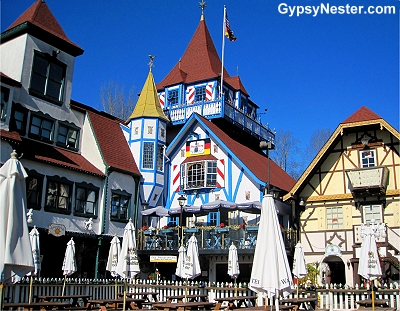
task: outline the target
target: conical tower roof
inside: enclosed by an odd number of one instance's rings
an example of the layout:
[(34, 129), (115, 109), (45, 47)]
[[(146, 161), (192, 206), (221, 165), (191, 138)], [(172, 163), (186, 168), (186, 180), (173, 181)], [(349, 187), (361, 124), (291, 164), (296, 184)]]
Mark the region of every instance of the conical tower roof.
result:
[(159, 100), (151, 68), (149, 73), (133, 112), (132, 113), (128, 120), (144, 117), (154, 117), (162, 119), (169, 122), (168, 118), (164, 113)]
[[(222, 64), (209, 32), (203, 14), (200, 22), (193, 36), (182, 57), (164, 79), (157, 85), (157, 89), (161, 89), (173, 85), (184, 83), (186, 84), (209, 79), (216, 78), (220, 75)], [(224, 77), (229, 78), (228, 72), (224, 69)]]
[(29, 33), (38, 38), (48, 43), (56, 46), (59, 45), (61, 49), (65, 50), (75, 56), (83, 54), (83, 50), (68, 38), (61, 26), (48, 7), (44, 0), (38, 0), (12, 23), (2, 35), (2, 41), (8, 40), (16, 37), (24, 33)]

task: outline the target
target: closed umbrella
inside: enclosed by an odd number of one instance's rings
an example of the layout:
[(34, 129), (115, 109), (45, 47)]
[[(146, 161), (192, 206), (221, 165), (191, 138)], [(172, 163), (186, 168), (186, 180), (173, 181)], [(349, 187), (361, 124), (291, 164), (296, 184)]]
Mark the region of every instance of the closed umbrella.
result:
[(201, 274), (201, 270), (199, 260), (198, 247), (197, 240), (195, 236), (196, 235), (192, 235), (188, 242), (188, 245), (184, 264), (184, 268), (183, 270), (186, 280), (185, 296), (185, 300), (186, 300), (187, 292), (187, 280), (189, 279), (193, 279), (199, 275)]
[(124, 280), (124, 295), (123, 310), (125, 310), (126, 298), (126, 279), (130, 279), (140, 272), (139, 262), (137, 256), (136, 245), (135, 228), (130, 218), (129, 221), (125, 227), (124, 232), (122, 245), (120, 254), (116, 270), (117, 274), (121, 276)]
[(34, 259), (34, 269), (35, 270), (30, 273), (30, 280), (29, 299), (29, 303), (31, 302), (32, 292), (32, 283), (33, 275), (38, 275), (39, 272), (41, 268), (40, 255), (40, 248), (39, 233), (35, 225), (34, 228), (29, 232), (30, 238), (31, 246), (33, 261)]
[[(362, 224), (361, 229), (361, 233), (360, 235), (363, 240), (361, 247), (359, 261), (358, 274), (370, 282), (382, 276), (381, 265), (380, 265), (378, 253), (376, 243), (376, 237), (380, 236), (379, 230), (380, 228), (374, 224), (372, 220), (372, 224), (366, 225)], [(374, 296), (373, 283), (372, 286), (372, 308), (374, 311)], [(382, 229), (382, 236), (386, 236), (386, 234)]]
[(164, 207), (160, 206), (158, 206), (153, 208), (152, 208), (141, 211), (141, 214), (142, 216), (157, 217), (159, 218), (169, 216), (169, 210)]
[(252, 270), (249, 287), (255, 292), (267, 294), (269, 298), (275, 297), (276, 310), (279, 310), (279, 295), (286, 296), (293, 292), (293, 282), (284, 244), (275, 207), (275, 203), (272, 195), (268, 194), (263, 197), (259, 228), (253, 262)]
[(32, 256), (27, 256), (31, 251), (30, 241), (26, 215), (27, 211), (25, 178), (28, 176), (20, 161), (17, 158), (17, 153), (13, 151), (10, 159), (6, 161), (0, 169), (0, 264), (0, 284), (17, 282), (28, 273), (34, 270), (34, 262)]
[(73, 274), (73, 273), (77, 271), (76, 265), (75, 254), (75, 244), (73, 240), (73, 238), (71, 238), (71, 240), (67, 243), (67, 247), (66, 250), (62, 267), (64, 278), (64, 282), (62, 292), (62, 296), (64, 295), (66, 283), (66, 277)]
[(113, 277), (115, 277), (115, 298), (117, 298), (117, 278), (118, 274), (116, 270), (121, 249), (120, 241), (118, 237), (114, 236), (110, 243), (110, 246), (106, 270), (110, 272)]
[(185, 275), (183, 269), (184, 269), (185, 257), (186, 256), (185, 252), (185, 248), (182, 246), (181, 245), (178, 251), (178, 258), (176, 270), (175, 275), (176, 275), (182, 278), (185, 278)]
[(228, 275), (234, 278), (235, 286), (235, 294), (237, 297), (237, 292), (236, 281), (237, 277), (240, 273), (238, 258), (237, 249), (233, 242), (229, 248), (228, 257)]
[(300, 242), (298, 242), (295, 247), (294, 258), (293, 263), (293, 267), (292, 271), (297, 280), (297, 293), (298, 295), (299, 286), (298, 279), (305, 277), (307, 275), (307, 271), (304, 253), (302, 246)]

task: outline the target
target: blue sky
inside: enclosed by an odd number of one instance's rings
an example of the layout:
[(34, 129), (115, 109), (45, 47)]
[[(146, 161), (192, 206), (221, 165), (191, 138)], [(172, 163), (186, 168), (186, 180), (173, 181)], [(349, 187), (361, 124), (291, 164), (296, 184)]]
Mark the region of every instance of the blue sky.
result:
[[(226, 4), (231, 27), (238, 41), (225, 43), (225, 67), (231, 75), (239, 75), (251, 98), (262, 110), (269, 108), (262, 120), (277, 131), (291, 131), (300, 142), (307, 144), (313, 132), (319, 129), (328, 128), (332, 131), (344, 120), (362, 106), (366, 106), (385, 119), (399, 130), (399, 20), (400, 2), (393, 0), (371, 1), (350, 0), (332, 1), (296, 0), (281, 1), (269, 0), (209, 0), (205, 10), (206, 22), (217, 50), (221, 56), (223, 5)], [(156, 55), (153, 72), (156, 83), (164, 78), (181, 57), (198, 25), (201, 13), (198, 0), (139, 0), (135, 1), (71, 0), (67, 1), (47, 0), (46, 2), (70, 39), (86, 51), (76, 59), (73, 83), (72, 99), (94, 107), (101, 110), (100, 87), (112, 80), (124, 86), (127, 91), (133, 85), (136, 93), (140, 92), (148, 72), (148, 54)], [(279, 4), (283, 10), (285, 2), (287, 6), (363, 5), (362, 14), (327, 14), (291, 16), (279, 13)], [(34, 0), (1, 0), (1, 31), (5, 30), (18, 16), (32, 4)], [(368, 5), (395, 6), (396, 14), (363, 14)]]

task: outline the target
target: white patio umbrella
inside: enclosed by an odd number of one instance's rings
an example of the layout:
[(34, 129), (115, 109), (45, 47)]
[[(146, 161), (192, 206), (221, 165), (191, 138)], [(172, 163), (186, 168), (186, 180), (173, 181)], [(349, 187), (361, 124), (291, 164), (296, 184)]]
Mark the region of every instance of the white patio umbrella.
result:
[(237, 292), (236, 281), (237, 277), (240, 273), (238, 258), (237, 249), (233, 242), (229, 248), (228, 257), (228, 275), (234, 278), (235, 286), (235, 294), (237, 297)]
[(123, 310), (125, 310), (126, 298), (126, 279), (130, 279), (140, 272), (139, 262), (137, 256), (136, 245), (135, 228), (130, 218), (129, 221), (125, 227), (124, 232), (122, 245), (120, 254), (117, 265), (116, 272), (119, 275), (124, 279), (124, 295)]
[(33, 275), (37, 275), (41, 268), (40, 255), (40, 248), (39, 233), (35, 225), (34, 227), (30, 232), (29, 234), (30, 238), (32, 255), (34, 263), (34, 269), (35, 270), (28, 274), (30, 274), (30, 278), (29, 299), (29, 303), (31, 302), (32, 292), (32, 287)]
[(176, 270), (175, 275), (176, 275), (182, 278), (185, 278), (185, 275), (183, 269), (184, 269), (185, 257), (186, 257), (185, 248), (182, 246), (181, 245), (178, 251), (178, 258)]
[(33, 257), (26, 255), (31, 253), (31, 247), (26, 216), (27, 211), (25, 178), (28, 176), (20, 161), (17, 158), (17, 154), (14, 150), (11, 154), (11, 158), (4, 163), (0, 170), (0, 266), (0, 285), (3, 289), (3, 284), (17, 282), (28, 273), (34, 270), (34, 264)]
[(117, 278), (118, 274), (116, 271), (119, 256), (120, 256), (121, 247), (119, 238), (116, 236), (114, 236), (110, 243), (110, 246), (106, 270), (110, 272), (113, 277), (115, 277), (115, 298), (117, 298)]
[(293, 267), (292, 271), (297, 280), (297, 295), (299, 288), (298, 279), (305, 277), (307, 275), (307, 271), (304, 253), (301, 242), (298, 242), (295, 247), (294, 258), (293, 263)]
[(73, 274), (73, 273), (77, 271), (76, 265), (75, 254), (75, 244), (73, 240), (73, 238), (71, 238), (71, 240), (67, 243), (67, 247), (66, 250), (62, 267), (64, 278), (64, 282), (62, 292), (62, 296), (64, 295), (66, 283), (66, 277)]
[(196, 235), (192, 235), (188, 242), (188, 245), (184, 264), (184, 268), (183, 270), (186, 280), (185, 295), (185, 299), (186, 301), (187, 291), (187, 283), (188, 279), (193, 279), (199, 275), (201, 274), (201, 270), (199, 260), (198, 247), (197, 240), (195, 236)]
[(260, 293), (267, 294), (269, 298), (275, 297), (275, 302), (276, 310), (279, 310), (279, 295), (286, 296), (294, 291), (292, 277), (281, 232), (273, 198), (271, 194), (266, 194), (263, 198), (257, 242), (254, 255), (252, 270), (249, 287), (254, 291)]
[[(382, 276), (381, 265), (380, 265), (378, 253), (376, 243), (376, 237), (379, 237), (381, 234), (378, 230), (382, 230), (382, 236), (386, 236), (386, 233), (378, 226), (372, 220), (372, 223), (368, 225), (362, 224), (361, 229), (361, 233), (360, 235), (363, 240), (361, 247), (359, 261), (358, 274), (370, 282)], [(372, 308), (374, 311), (374, 294), (373, 283), (372, 286)]]

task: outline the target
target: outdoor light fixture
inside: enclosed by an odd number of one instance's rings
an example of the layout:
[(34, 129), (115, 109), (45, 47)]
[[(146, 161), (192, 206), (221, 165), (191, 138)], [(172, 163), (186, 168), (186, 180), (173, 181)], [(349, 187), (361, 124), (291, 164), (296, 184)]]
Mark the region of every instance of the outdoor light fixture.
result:
[(91, 218), (90, 217), (88, 221), (84, 221), (84, 226), (85, 230), (91, 231), (93, 228), (93, 219)]
[(350, 260), (347, 260), (347, 265), (349, 271), (350, 269), (351, 264)]
[(369, 139), (368, 135), (366, 134), (365, 133), (361, 139), (361, 143), (365, 146), (368, 145)]
[(305, 206), (305, 203), (303, 198), (301, 198), (299, 204), (299, 206)]
[(270, 189), (270, 192), (275, 199), (278, 199), (279, 197), (280, 192), (278, 188), (272, 187), (274, 188)]
[(29, 209), (29, 210), (26, 215), (27, 217), (27, 223), (29, 223), (29, 224), (33, 222), (32, 215), (33, 217), (33, 209)]
[(177, 199), (179, 204), (182, 209), (184, 205), (185, 205), (186, 199), (183, 195), (182, 195)]
[(150, 204), (146, 201), (143, 201), (142, 204), (143, 210), (146, 210), (149, 205)]

